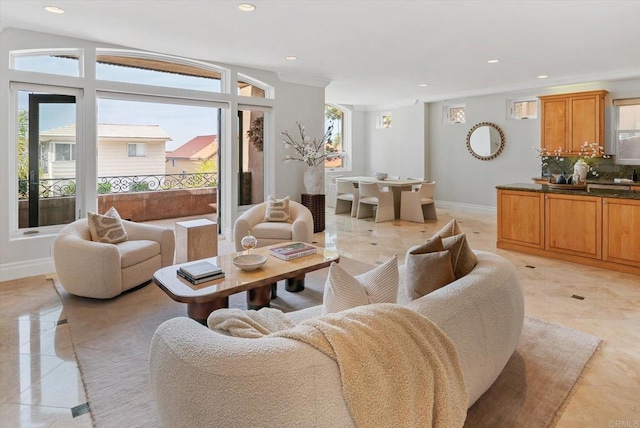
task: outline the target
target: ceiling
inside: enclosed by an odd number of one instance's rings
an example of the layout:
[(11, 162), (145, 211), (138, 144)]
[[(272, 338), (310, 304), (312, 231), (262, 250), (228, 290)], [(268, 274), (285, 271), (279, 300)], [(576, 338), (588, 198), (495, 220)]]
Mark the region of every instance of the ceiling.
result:
[[(242, 12), (237, 8), (241, 1), (213, 0), (46, 0), (0, 0), (0, 28), (20, 28), (216, 62), (274, 71), (284, 76), (330, 82), (326, 90), (327, 101), (364, 107), (401, 105), (419, 100), (427, 102), (469, 96), (606, 80), (618, 80), (640, 77), (640, 55), (637, 48), (640, 41), (640, 1), (590, 1), (458, 0), (436, 1), (402, 0), (246, 0), (257, 6), (254, 12)], [(52, 14), (42, 9), (50, 4), (65, 9), (65, 14)], [(296, 61), (285, 60), (286, 55), (298, 56)], [(500, 63), (488, 64), (490, 59), (499, 59)], [(538, 75), (548, 75), (548, 79), (537, 79)]]

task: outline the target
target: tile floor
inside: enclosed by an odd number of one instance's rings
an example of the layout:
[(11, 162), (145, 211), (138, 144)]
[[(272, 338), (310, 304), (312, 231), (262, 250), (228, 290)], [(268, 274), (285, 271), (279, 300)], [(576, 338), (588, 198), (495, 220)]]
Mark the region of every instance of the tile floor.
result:
[[(640, 427), (640, 277), (495, 249), (496, 216), (439, 209), (439, 222), (422, 224), (395, 221), (376, 224), (369, 219), (353, 219), (346, 215), (335, 215), (328, 209), (326, 230), (313, 236), (319, 244), (339, 251), (342, 255), (370, 263), (380, 263), (397, 252), (401, 260), (409, 247), (424, 241), (454, 216), (458, 219), (473, 248), (498, 253), (511, 260), (519, 272), (524, 288), (527, 314), (593, 334), (604, 340), (581, 384), (559, 422), (558, 427)], [(45, 275), (0, 283), (0, 427), (88, 427), (92, 424), (82, 383), (71, 345), (69, 331), (59, 297)], [(222, 239), (219, 244), (220, 253), (232, 252), (233, 244)], [(583, 300), (575, 299), (573, 295), (582, 296)]]

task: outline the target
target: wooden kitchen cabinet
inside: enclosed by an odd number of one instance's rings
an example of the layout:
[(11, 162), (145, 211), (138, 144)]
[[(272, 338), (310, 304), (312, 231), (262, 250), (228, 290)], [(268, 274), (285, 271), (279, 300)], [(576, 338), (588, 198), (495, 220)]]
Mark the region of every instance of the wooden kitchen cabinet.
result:
[(640, 200), (609, 198), (603, 198), (603, 252), (602, 256), (603, 260), (640, 267)]
[(499, 241), (536, 248), (544, 249), (544, 203), (543, 194), (535, 192), (530, 192), (503, 190), (498, 190), (498, 203), (499, 203), (497, 228)]
[(604, 147), (605, 117), (604, 111), (606, 90), (544, 96), (539, 97), (541, 101), (541, 147), (550, 151), (562, 148), (563, 153), (576, 154), (580, 151), (581, 146), (586, 142), (595, 142)]
[(633, 274), (640, 276), (640, 199), (636, 192), (629, 192), (627, 197), (614, 197), (592, 196), (590, 192), (570, 190), (549, 190), (545, 186), (528, 183), (516, 183), (509, 185), (497, 186), (497, 248), (525, 253)]
[(602, 222), (601, 208), (602, 198), (597, 197), (579, 196), (564, 194), (545, 194), (545, 234), (546, 238), (545, 250), (589, 258), (600, 259), (602, 242), (601, 226)]

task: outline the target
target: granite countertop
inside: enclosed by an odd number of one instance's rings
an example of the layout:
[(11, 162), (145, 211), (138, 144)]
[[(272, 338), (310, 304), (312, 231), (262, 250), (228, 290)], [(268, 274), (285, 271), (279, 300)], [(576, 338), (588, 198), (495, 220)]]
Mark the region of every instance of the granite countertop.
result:
[[(587, 180), (588, 185), (589, 184), (610, 185), (616, 185), (618, 186), (623, 185), (640, 186), (640, 182), (623, 182), (619, 183), (614, 181), (615, 180)], [(551, 177), (532, 177), (532, 180), (542, 180), (547, 181)]]
[(592, 189), (588, 191), (585, 189), (578, 190), (566, 189), (554, 189), (550, 188), (546, 185), (530, 183), (513, 183), (511, 184), (500, 185), (496, 186), (497, 189), (508, 190), (525, 191), (545, 193), (564, 194), (602, 197), (640, 200), (640, 192), (622, 190)]

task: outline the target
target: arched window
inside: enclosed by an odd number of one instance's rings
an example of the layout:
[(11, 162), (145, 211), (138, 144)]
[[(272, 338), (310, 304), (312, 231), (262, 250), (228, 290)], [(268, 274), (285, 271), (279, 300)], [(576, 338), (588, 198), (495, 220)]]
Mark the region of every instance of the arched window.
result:
[(332, 124), (333, 128), (330, 138), (331, 143), (327, 143), (325, 148), (327, 152), (331, 152), (335, 156), (330, 156), (325, 162), (325, 168), (329, 170), (347, 170), (351, 168), (350, 154), (351, 148), (351, 112), (347, 109), (338, 105), (332, 104), (325, 104), (325, 133)]

